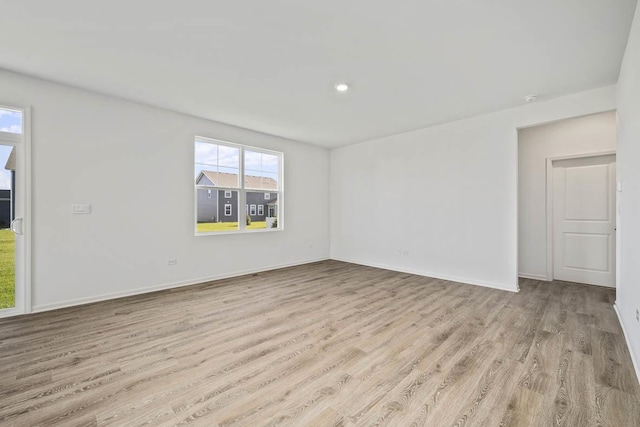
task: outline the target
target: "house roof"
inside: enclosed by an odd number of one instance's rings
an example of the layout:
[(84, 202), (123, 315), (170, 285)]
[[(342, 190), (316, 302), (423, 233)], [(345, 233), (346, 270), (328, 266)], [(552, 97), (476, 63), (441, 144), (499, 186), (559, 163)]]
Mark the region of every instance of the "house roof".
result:
[(15, 155), (16, 148), (14, 146), (7, 160), (5, 167), (6, 170), (15, 171), (15, 166), (16, 162)]
[[(238, 175), (230, 173), (203, 170), (196, 180), (196, 184), (199, 184), (203, 176), (204, 176), (217, 187), (236, 188), (238, 185)], [(278, 189), (277, 181), (269, 177), (262, 177), (249, 175), (245, 175), (245, 187), (249, 189), (276, 190)]]

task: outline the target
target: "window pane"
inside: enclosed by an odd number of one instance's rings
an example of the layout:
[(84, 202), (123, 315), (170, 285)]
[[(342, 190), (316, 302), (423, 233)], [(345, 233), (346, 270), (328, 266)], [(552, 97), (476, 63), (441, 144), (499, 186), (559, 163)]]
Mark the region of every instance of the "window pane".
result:
[(245, 188), (254, 189), (266, 189), (279, 190), (278, 179), (280, 164), (280, 156), (248, 150), (245, 150), (245, 175), (244, 182)]
[[(211, 232), (236, 231), (239, 229), (238, 222), (238, 191), (229, 191), (204, 188), (197, 188), (197, 231), (202, 233)], [(227, 195), (231, 197), (224, 197)]]
[(0, 131), (5, 132), (19, 134), (23, 133), (22, 129), (23, 121), (22, 112), (13, 110), (5, 109), (0, 109)]
[[(278, 193), (269, 193), (247, 191), (246, 195), (247, 203), (249, 207), (249, 214), (251, 222), (247, 227), (247, 229), (254, 229), (277, 228), (278, 197)], [(269, 199), (265, 200), (265, 194), (269, 194)]]
[(206, 141), (196, 140), (195, 145), (195, 173), (196, 185), (218, 187), (239, 188), (239, 148), (224, 145)]

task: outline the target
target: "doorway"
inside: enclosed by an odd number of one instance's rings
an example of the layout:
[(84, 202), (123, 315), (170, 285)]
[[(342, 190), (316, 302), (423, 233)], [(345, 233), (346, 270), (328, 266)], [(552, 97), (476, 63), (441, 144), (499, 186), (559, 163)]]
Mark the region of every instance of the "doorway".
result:
[[(607, 237), (593, 227), (598, 226), (615, 228), (615, 209), (612, 204), (621, 193), (616, 193), (615, 158), (617, 139), (617, 122), (615, 110), (591, 115), (576, 117), (518, 129), (518, 274), (519, 278), (543, 281), (563, 280), (611, 286), (615, 283), (615, 246), (620, 241), (615, 235)], [(603, 207), (600, 201), (587, 201), (572, 200), (568, 219), (576, 219), (565, 225), (577, 227), (554, 240), (566, 238), (567, 242), (560, 241), (560, 247), (566, 243), (566, 250), (570, 251), (579, 247), (584, 251), (564, 254), (554, 249), (553, 198), (554, 167), (566, 166), (563, 170), (566, 178), (567, 167), (572, 166), (572, 162), (588, 162), (569, 169), (569, 185), (580, 194), (592, 196), (596, 190), (603, 194), (602, 188), (607, 187), (608, 212), (614, 209), (610, 219), (604, 220), (601, 214)], [(590, 270), (610, 275), (606, 281), (598, 281), (574, 275), (570, 278), (563, 274), (573, 269), (586, 274)], [(611, 154), (613, 166), (599, 167), (586, 163), (599, 161)], [(601, 179), (605, 169), (609, 171), (608, 184), (604, 185)], [(564, 267), (556, 269), (554, 264), (566, 262)], [(592, 229), (580, 235), (582, 226)], [(599, 189), (591, 189), (591, 184), (600, 185)], [(606, 259), (603, 251), (606, 245)], [(609, 251), (610, 243), (614, 252)], [(605, 245), (604, 240), (611, 240)], [(561, 259), (554, 258), (563, 255)], [(593, 236), (600, 233), (600, 237)]]
[(25, 110), (11, 107), (0, 106), (0, 318), (30, 312), (30, 299), (28, 259), (28, 223), (26, 222), (28, 205), (29, 185), (28, 139), (27, 130), (28, 117)]
[(551, 196), (552, 248), (553, 256), (553, 279), (615, 288), (616, 266), (616, 223), (615, 204), (616, 158), (614, 154), (551, 160), (551, 176), (552, 182), (547, 184)]

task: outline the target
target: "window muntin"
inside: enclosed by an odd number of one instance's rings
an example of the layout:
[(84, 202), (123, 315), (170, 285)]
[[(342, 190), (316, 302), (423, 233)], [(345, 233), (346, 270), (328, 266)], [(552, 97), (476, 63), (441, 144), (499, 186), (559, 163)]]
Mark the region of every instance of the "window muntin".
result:
[[(280, 201), (282, 197), (282, 153), (200, 137), (196, 137), (195, 148), (196, 228), (196, 234), (209, 234), (221, 231), (245, 231), (259, 229), (282, 229), (282, 218)], [(199, 195), (202, 189), (211, 190), (212, 196), (208, 204)], [(241, 205), (245, 204), (245, 214), (239, 214)]]

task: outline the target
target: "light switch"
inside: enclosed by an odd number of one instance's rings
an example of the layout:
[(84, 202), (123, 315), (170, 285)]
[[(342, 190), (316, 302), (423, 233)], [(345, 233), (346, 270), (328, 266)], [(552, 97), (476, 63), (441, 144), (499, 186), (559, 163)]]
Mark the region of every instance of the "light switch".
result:
[(90, 214), (91, 212), (91, 204), (73, 204), (71, 208), (71, 213), (74, 214)]
[(621, 192), (622, 190), (622, 182), (617, 182), (616, 191)]

